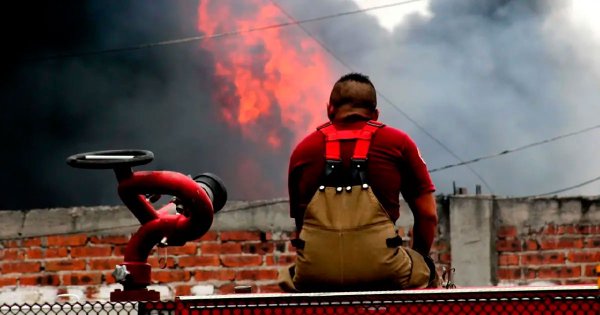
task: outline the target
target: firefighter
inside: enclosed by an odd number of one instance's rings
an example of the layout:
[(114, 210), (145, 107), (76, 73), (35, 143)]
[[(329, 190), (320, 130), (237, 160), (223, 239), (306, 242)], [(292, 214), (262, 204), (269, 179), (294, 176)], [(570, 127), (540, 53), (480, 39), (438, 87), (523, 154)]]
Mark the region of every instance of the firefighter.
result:
[[(379, 122), (375, 87), (368, 76), (358, 73), (350, 73), (343, 76), (334, 84), (327, 107), (329, 121), (307, 136), (294, 150), (290, 159), (288, 184), (291, 217), (295, 219), (298, 237), (291, 242), (296, 247), (297, 255), (295, 264), (280, 270), (279, 283), (283, 290), (289, 292), (387, 290), (436, 287), (438, 279), (434, 263), (429, 255), (437, 226), (436, 202), (433, 193), (435, 189), (424, 162), (414, 141), (405, 133)], [(395, 222), (399, 217), (399, 197), (401, 193), (414, 215), (412, 248), (402, 246), (402, 241), (395, 228)]]

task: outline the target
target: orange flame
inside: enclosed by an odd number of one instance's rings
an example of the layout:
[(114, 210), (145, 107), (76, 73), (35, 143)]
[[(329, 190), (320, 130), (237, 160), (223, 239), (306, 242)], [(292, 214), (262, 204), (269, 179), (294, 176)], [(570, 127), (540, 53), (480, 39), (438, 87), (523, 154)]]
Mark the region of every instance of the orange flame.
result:
[[(323, 51), (313, 39), (291, 26), (286, 28), (279, 28), (243, 33), (223, 38), (208, 39), (202, 42), (202, 47), (212, 52), (215, 60), (215, 75), (220, 83), (214, 96), (219, 105), (222, 117), (231, 126), (239, 127), (244, 136), (256, 142), (266, 143), (273, 149), (280, 149), (285, 140), (281, 132), (291, 133), (294, 141), (326, 119), (325, 106), (332, 81), (332, 77)], [(207, 35), (211, 35), (239, 30), (245, 30), (289, 21), (277, 6), (267, 0), (239, 1), (205, 0), (200, 2), (198, 10), (198, 29)]]

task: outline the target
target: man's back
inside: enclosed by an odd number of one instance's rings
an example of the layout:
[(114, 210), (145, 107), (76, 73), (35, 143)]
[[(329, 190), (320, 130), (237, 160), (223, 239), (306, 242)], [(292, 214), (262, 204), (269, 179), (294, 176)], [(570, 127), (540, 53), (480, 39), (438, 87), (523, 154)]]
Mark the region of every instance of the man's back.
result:
[[(426, 166), (419, 153), (415, 144), (406, 133), (388, 126), (383, 126), (373, 136), (368, 154), (367, 171), (368, 180), (376, 196), (393, 221), (397, 220), (399, 215), (399, 194), (402, 193), (406, 200), (424, 193), (433, 192), (435, 188), (427, 172)], [(289, 178), (290, 206), (292, 217), (302, 216), (304, 210), (318, 188), (323, 177), (325, 166), (325, 135), (319, 131), (315, 131), (304, 139), (295, 149), (290, 160)], [(342, 141), (340, 148), (341, 157), (346, 169), (348, 169), (356, 141)], [(347, 123), (335, 123), (335, 128), (341, 130), (354, 130), (361, 129), (367, 121), (358, 121)]]

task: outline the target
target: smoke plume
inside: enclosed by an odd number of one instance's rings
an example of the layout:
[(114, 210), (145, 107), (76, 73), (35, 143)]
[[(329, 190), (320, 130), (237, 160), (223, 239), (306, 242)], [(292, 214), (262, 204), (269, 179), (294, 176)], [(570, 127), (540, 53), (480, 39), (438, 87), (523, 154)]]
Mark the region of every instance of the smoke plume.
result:
[[(318, 78), (306, 76), (310, 64), (295, 64), (290, 72), (277, 67), (267, 72), (265, 68), (274, 55), (264, 40), (243, 49), (244, 35), (230, 38), (106, 54), (44, 60), (39, 58), (67, 52), (123, 47), (210, 33), (200, 28), (199, 2), (146, 1), (26, 2), (4, 6), (2, 24), (5, 42), (11, 44), (2, 55), (0, 130), (3, 144), (0, 209), (109, 204), (119, 204), (114, 176), (110, 171), (79, 170), (68, 167), (64, 161), (68, 155), (88, 151), (125, 148), (149, 149), (155, 153), (155, 161), (142, 169), (167, 169), (189, 174), (210, 171), (224, 178), (233, 199), (273, 198), (285, 195), (286, 168), (290, 151), (299, 138), (322, 116), (329, 86), (338, 75), (351, 71), (326, 52), (296, 25), (279, 29), (278, 38), (298, 45), (294, 51), (324, 57), (321, 67), (326, 69)], [(574, 16), (570, 1), (430, 0), (431, 17), (410, 16), (391, 33), (381, 27), (375, 18), (366, 14), (339, 17), (304, 25), (308, 31), (353, 69), (370, 75), (378, 90), (463, 159), (485, 155), (597, 124), (600, 74), (600, 36)], [(565, 187), (599, 175), (597, 132), (593, 132), (471, 165), (491, 187), (485, 191), (503, 195), (529, 195)], [(222, 59), (227, 48), (238, 49), (253, 75), (267, 77), (275, 72), (281, 82), (306, 83), (298, 95), (314, 94), (315, 98), (287, 101), (270, 92), (270, 112), (249, 125), (232, 122), (224, 112), (237, 116), (243, 96), (234, 80), (222, 73), (218, 65), (241, 65)], [(416, 141), (431, 169), (457, 160), (380, 97), (381, 120), (408, 132)], [(356, 9), (355, 2), (339, 0), (321, 1), (279, 0), (278, 4), (298, 20)], [(225, 28), (227, 20), (218, 19), (216, 15), (221, 9), (231, 13), (230, 21), (243, 21), (238, 17), (255, 18), (260, 9), (271, 6), (268, 1), (253, 1), (218, 9), (228, 1), (212, 1), (209, 19)], [(432, 174), (439, 192), (448, 193), (453, 182), (470, 188), (482, 182), (464, 166)], [(596, 194), (600, 186), (595, 183), (569, 193)], [(287, 22), (285, 15), (270, 10), (272, 21)], [(313, 114), (305, 117), (292, 109), (304, 107)], [(264, 25), (260, 20), (250, 25)]]

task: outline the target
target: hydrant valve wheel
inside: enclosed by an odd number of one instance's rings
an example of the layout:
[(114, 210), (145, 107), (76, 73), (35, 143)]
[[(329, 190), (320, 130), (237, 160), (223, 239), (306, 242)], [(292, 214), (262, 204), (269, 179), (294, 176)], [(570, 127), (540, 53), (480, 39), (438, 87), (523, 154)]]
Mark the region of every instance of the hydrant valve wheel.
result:
[(132, 167), (146, 164), (152, 161), (155, 155), (150, 151), (146, 150), (106, 150), (104, 151), (98, 151), (82, 153), (73, 155), (67, 158), (66, 163), (73, 167), (91, 169), (112, 169), (122, 167)]

